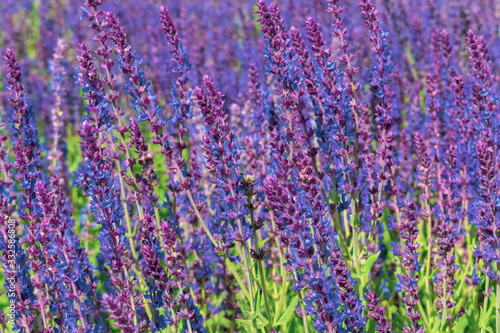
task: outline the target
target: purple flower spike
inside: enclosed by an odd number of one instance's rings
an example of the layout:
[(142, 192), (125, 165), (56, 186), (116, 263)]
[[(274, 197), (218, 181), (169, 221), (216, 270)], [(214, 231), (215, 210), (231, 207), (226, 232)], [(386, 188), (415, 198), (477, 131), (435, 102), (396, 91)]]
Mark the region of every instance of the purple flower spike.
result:
[(172, 98), (170, 103), (173, 109), (177, 122), (192, 117), (192, 105), (191, 92), (187, 87), (189, 80), (188, 73), (191, 68), (191, 64), (189, 63), (187, 53), (183, 49), (179, 35), (170, 17), (169, 9), (162, 7), (160, 9), (160, 21), (172, 55), (175, 66), (174, 70), (178, 75), (176, 82), (176, 87), (171, 89), (172, 94)]
[(338, 292), (340, 300), (343, 305), (345, 313), (347, 314), (347, 318), (344, 324), (353, 332), (362, 332), (365, 325), (363, 314), (364, 308), (362, 301), (359, 298), (354, 289), (356, 281), (350, 277), (350, 273), (344, 260), (342, 260), (340, 252), (334, 251), (332, 254), (331, 263), (333, 267), (332, 269), (338, 288)]
[(477, 234), (480, 241), (479, 246), (474, 253), (477, 258), (482, 259), (487, 265), (487, 275), (495, 280), (496, 276), (490, 263), (500, 261), (497, 253), (499, 245), (497, 238), (498, 231), (500, 227), (498, 223), (496, 191), (496, 180), (494, 162), (496, 160), (493, 145), (489, 137), (483, 135), (477, 144), (476, 149), (480, 167), (480, 199), (482, 204), (477, 213), (477, 222), (478, 230)]
[(394, 254), (403, 258), (401, 264), (405, 270), (403, 275), (398, 274), (399, 281), (396, 285), (398, 292), (404, 291), (403, 301), (406, 306), (405, 310), (408, 317), (411, 321), (411, 326), (406, 325), (403, 329), (404, 332), (413, 333), (420, 333), (425, 331), (420, 327), (419, 323), (421, 315), (417, 310), (417, 306), (421, 300), (418, 291), (418, 287), (419, 273), (421, 269), (421, 262), (418, 261), (418, 251), (419, 245), (416, 241), (419, 231), (417, 227), (416, 205), (410, 201), (404, 209), (404, 218), (399, 222), (397, 226), (401, 233), (401, 238), (405, 240), (405, 247), (404, 252), (400, 246), (394, 246)]
[(241, 153), (241, 149), (236, 139), (233, 128), (230, 128), (224, 110), (224, 94), (218, 91), (213, 80), (208, 76), (204, 76), (204, 86), (195, 88), (195, 93), (204, 121), (207, 131), (207, 135), (203, 137), (203, 150), (207, 167), (211, 175), (211, 181), (215, 186), (216, 191), (214, 195), (218, 198), (217, 203), (221, 210), (220, 218), (228, 223), (226, 227), (226, 235), (230, 243), (234, 241), (243, 243), (251, 237), (250, 227), (244, 216), (249, 216), (248, 208), (244, 207), (244, 193), (242, 185), (243, 178), (240, 172), (239, 161)]
[[(41, 331), (48, 332), (47, 311), (48, 298), (42, 290), (44, 266), (40, 250), (37, 244), (39, 233), (37, 227), (40, 222), (39, 206), (36, 199), (35, 188), (36, 181), (42, 178), (42, 164), (40, 158), (38, 135), (32, 106), (29, 103), (28, 96), (24, 92), (19, 64), (13, 51), (9, 48), (5, 54), (7, 73), (7, 82), (11, 95), (9, 99), (11, 107), (8, 117), (10, 123), (11, 143), (15, 144), (14, 153), (14, 176), (19, 185), (17, 192), (17, 208), (19, 220), (27, 220), (28, 227), (21, 240), (28, 245), (25, 250), (21, 247), (19, 239), (14, 240), (16, 255), (14, 259), (16, 264), (10, 264), (9, 270), (16, 274), (14, 278), (22, 289), (17, 289), (15, 294), (16, 312), (16, 318), (20, 319), (14, 326), (30, 329), (34, 322), (36, 316), (33, 311), (39, 311), (42, 321)], [(28, 277), (31, 269), (35, 273), (33, 278)], [(10, 201), (10, 205), (14, 206), (14, 202)], [(28, 293), (20, 293), (25, 289)]]
[(376, 296), (375, 291), (369, 291), (366, 296), (368, 302), (367, 306), (369, 310), (368, 318), (372, 319), (377, 323), (376, 330), (381, 333), (391, 333), (391, 323), (389, 323), (386, 317), (386, 310), (384, 305), (380, 305), (380, 298)]

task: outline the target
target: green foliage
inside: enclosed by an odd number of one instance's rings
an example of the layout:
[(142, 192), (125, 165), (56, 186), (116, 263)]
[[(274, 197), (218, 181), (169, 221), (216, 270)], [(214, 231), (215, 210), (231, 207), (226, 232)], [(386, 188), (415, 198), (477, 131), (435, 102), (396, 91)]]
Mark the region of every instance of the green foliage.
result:
[(299, 300), (298, 296), (294, 296), (289, 303), (287, 307), (273, 326), (276, 327), (283, 325), (286, 325), (292, 318), (295, 314), (295, 308), (298, 304)]

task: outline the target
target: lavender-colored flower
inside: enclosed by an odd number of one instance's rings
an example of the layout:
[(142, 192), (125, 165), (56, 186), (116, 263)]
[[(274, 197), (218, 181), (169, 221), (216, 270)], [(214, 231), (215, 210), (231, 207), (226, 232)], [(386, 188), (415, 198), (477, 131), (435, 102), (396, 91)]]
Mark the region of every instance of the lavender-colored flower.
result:
[(437, 236), (438, 240), (438, 252), (441, 259), (439, 263), (440, 270), (435, 279), (436, 284), (434, 289), (439, 296), (439, 298), (436, 302), (437, 307), (442, 310), (441, 316), (444, 323), (453, 317), (450, 313), (454, 305), (453, 300), (454, 290), (456, 283), (454, 276), (459, 266), (455, 265), (455, 257), (453, 253), (458, 237), (457, 225), (460, 217), (457, 205), (460, 201), (455, 192), (455, 179), (456, 153), (454, 149), (447, 150), (447, 160), (445, 173), (443, 175), (443, 190), (444, 200), (443, 204), (445, 211), (440, 217), (438, 224)]
[(157, 97), (150, 82), (146, 78), (143, 70), (139, 66), (141, 62), (137, 54), (132, 51), (132, 47), (129, 44), (124, 29), (116, 15), (111, 12), (105, 12), (104, 24), (107, 29), (107, 37), (113, 41), (114, 45), (114, 52), (118, 55), (120, 69), (123, 74), (125, 81), (125, 92), (131, 96), (131, 103), (137, 114), (137, 120), (140, 122), (147, 120), (151, 123), (154, 134), (158, 132), (161, 126), (165, 121), (161, 107), (156, 104)]
[[(294, 185), (284, 183), (281, 179), (268, 176), (264, 184), (264, 190), (276, 219), (276, 223), (278, 230), (280, 245), (288, 250), (283, 254), (287, 262), (286, 269), (294, 275), (293, 291), (300, 292), (308, 285), (310, 289), (304, 295), (305, 310), (316, 317), (315, 328), (320, 332), (331, 330), (336, 327), (338, 318), (338, 299), (337, 292), (331, 292), (334, 286), (326, 274), (325, 268), (314, 264), (314, 250), (311, 234), (307, 231), (305, 219), (301, 215), (301, 211), (294, 205), (297, 201), (291, 194)], [(303, 268), (305, 272), (299, 274), (299, 268)]]
[(487, 273), (492, 279), (496, 276), (490, 263), (499, 261), (498, 254), (498, 243), (496, 234), (499, 227), (497, 215), (496, 183), (496, 178), (494, 165), (495, 155), (492, 143), (490, 138), (486, 136), (482, 136), (476, 146), (477, 154), (480, 166), (480, 193), (482, 204), (477, 213), (478, 238), (480, 239), (480, 243), (474, 252), (476, 257), (484, 261), (487, 265)]
[(406, 306), (405, 310), (407, 315), (411, 322), (411, 326), (405, 325), (403, 332), (416, 332), (420, 333), (425, 331), (419, 325), (421, 315), (417, 310), (417, 306), (421, 300), (418, 291), (418, 281), (419, 277), (418, 273), (421, 269), (421, 262), (418, 261), (418, 251), (419, 245), (416, 241), (419, 232), (417, 228), (416, 205), (410, 201), (404, 211), (405, 217), (399, 222), (397, 226), (401, 233), (401, 238), (405, 240), (405, 244), (404, 251), (401, 247), (394, 244), (393, 249), (395, 255), (402, 257), (402, 265), (405, 270), (403, 275), (398, 274), (398, 282), (396, 286), (398, 292), (404, 291), (403, 301)]
[(386, 309), (384, 305), (380, 305), (380, 298), (376, 296), (375, 291), (371, 291), (366, 294), (367, 300), (367, 306), (369, 310), (368, 317), (373, 320), (377, 323), (376, 330), (381, 333), (391, 333), (391, 323), (389, 323), (386, 317)]
[(203, 139), (203, 147), (207, 168), (211, 174), (211, 181), (215, 186), (214, 194), (220, 210), (220, 218), (227, 223), (225, 228), (227, 240), (243, 243), (251, 237), (250, 227), (246, 221), (245, 216), (249, 215), (248, 208), (244, 208), (243, 197), (244, 193), (241, 183), (243, 179), (240, 173), (239, 162), (241, 151), (234, 134), (234, 130), (229, 127), (224, 112), (224, 95), (218, 91), (213, 81), (209, 76), (204, 76), (204, 87), (196, 87), (195, 92), (197, 101), (204, 118), (207, 134)]
[(116, 297), (106, 294), (103, 295), (103, 305), (106, 310), (106, 312), (110, 314), (109, 320), (110, 319), (115, 321), (115, 327), (119, 328), (123, 332), (132, 333), (137, 331), (133, 324), (133, 319), (134, 313), (129, 305), (129, 300), (132, 295), (123, 292), (120, 296)]
[[(427, 144), (421, 134), (417, 132), (414, 136), (415, 144), (415, 148), (417, 155), (418, 162), (419, 180), (418, 186), (425, 190), (430, 184), (430, 171), (431, 173), (430, 161)], [(426, 196), (422, 200), (429, 200), (431, 195), (427, 190)]]
[(191, 65), (188, 60), (188, 55), (183, 49), (179, 35), (170, 17), (169, 9), (161, 6), (160, 13), (160, 17), (162, 28), (165, 34), (175, 66), (174, 72), (178, 73), (178, 77), (176, 81), (176, 86), (171, 88), (172, 98), (170, 104), (174, 111), (174, 116), (180, 121), (186, 118), (191, 118), (192, 114), (191, 105), (192, 107), (191, 93), (186, 86), (189, 81), (188, 72), (191, 68)]
[(392, 158), (393, 154), (393, 144), (394, 136), (392, 120), (393, 93), (392, 84), (392, 72), (394, 68), (387, 39), (388, 34), (381, 24), (375, 6), (368, 0), (362, 0), (359, 5), (364, 22), (370, 34), (370, 41), (373, 45), (372, 50), (373, 54), (372, 59), (373, 65), (371, 68), (370, 84), (372, 88), (375, 108), (374, 109), (374, 115), (377, 126), (377, 144), (376, 154), (380, 162), (380, 167), (376, 176), (379, 181), (383, 183), (394, 177), (394, 171), (397, 166)]
[(467, 40), (468, 48), (472, 64), (472, 68), (476, 81), (473, 87), (473, 93), (474, 115), (480, 117), (480, 125), (484, 128), (486, 122), (490, 126), (498, 121), (495, 112), (497, 108), (494, 95), (494, 83), (492, 79), (491, 67), (488, 62), (488, 55), (486, 45), (483, 37), (476, 37), (475, 33), (470, 29), (467, 33)]
[[(67, 62), (65, 60), (65, 51), (67, 47), (62, 39), (58, 40), (51, 64), (52, 83), (52, 87), (54, 98), (54, 104), (51, 110), (51, 120), (53, 136), (53, 141), (48, 158), (54, 173), (57, 173), (59, 178), (65, 185), (66, 188), (69, 184), (69, 173), (67, 164), (65, 162), (65, 155), (67, 148), (64, 139), (66, 137), (65, 128), (68, 123), (68, 115), (63, 112), (63, 108), (67, 106), (67, 100), (69, 96), (66, 85), (69, 83), (68, 76)], [(57, 164), (58, 160), (63, 162)]]
[(354, 289), (357, 281), (350, 277), (350, 273), (346, 266), (346, 264), (338, 251), (334, 251), (331, 258), (332, 270), (335, 282), (338, 288), (339, 298), (343, 308), (342, 313), (346, 318), (343, 324), (352, 332), (362, 332), (366, 324), (363, 314), (364, 307), (362, 302), (359, 298)]
[[(39, 255), (39, 249), (36, 244), (37, 225), (39, 221), (39, 207), (37, 203), (34, 186), (36, 181), (42, 177), (38, 136), (34, 118), (33, 109), (29, 102), (27, 94), (24, 94), (19, 63), (13, 51), (9, 48), (5, 54), (7, 73), (7, 81), (11, 94), (10, 101), (12, 108), (8, 116), (12, 142), (15, 142), (14, 155), (15, 160), (14, 167), (15, 180), (19, 182), (19, 186), (17, 202), (19, 219), (28, 220), (29, 226), (23, 238), (29, 245), (25, 252), (19, 245), (19, 240), (15, 239), (16, 263), (8, 268), (16, 275), (14, 278), (21, 289), (16, 289), (16, 302), (18, 310), (15, 317), (22, 319), (15, 326), (30, 329), (36, 316), (35, 312), (37, 307), (43, 319), (43, 330), (48, 332), (48, 326), (45, 307), (47, 300), (40, 288), (42, 284), (40, 273), (43, 263)], [(28, 273), (30, 268), (35, 271), (35, 278), (30, 279)], [(25, 261), (30, 258), (29, 264)]]
[(50, 269), (45, 273), (49, 276), (49, 284), (55, 284), (51, 294), (53, 300), (50, 305), (51, 313), (55, 308), (60, 313), (58, 324), (62, 329), (75, 330), (82, 330), (77, 328), (77, 320), (80, 320), (80, 328), (89, 327), (88, 322), (85, 318), (89, 314), (85, 307), (94, 305), (85, 301), (84, 292), (90, 290), (89, 277), (89, 272), (92, 268), (84, 250), (78, 247), (80, 241), (74, 232), (74, 224), (62, 189), (56, 180), (51, 184), (54, 192), (48, 192), (47, 185), (39, 179), (35, 185), (36, 196), (43, 212), (43, 219), (40, 227), (42, 232), (39, 241), (45, 251), (44, 256), (47, 265)]

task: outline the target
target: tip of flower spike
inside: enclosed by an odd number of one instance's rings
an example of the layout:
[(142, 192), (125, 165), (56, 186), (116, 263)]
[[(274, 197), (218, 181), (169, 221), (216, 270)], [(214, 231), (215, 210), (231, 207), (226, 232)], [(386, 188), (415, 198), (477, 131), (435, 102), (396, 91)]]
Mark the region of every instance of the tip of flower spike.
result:
[[(21, 73), (19, 65), (18, 60), (13, 49), (8, 48), (4, 54), (4, 58), (6, 61), (6, 67), (7, 71), (6, 75), (7, 79), (7, 83), (10, 91), (13, 91), (19, 95), (17, 96), (22, 96), (23, 91), (25, 87), (22, 86)], [(22, 101), (18, 98), (15, 102), (10, 101), (15, 104)]]
[(5, 52), (3, 57), (6, 61), (8, 63), (6, 63), (8, 67), (14, 67), (17, 65), (17, 61), (15, 53), (13, 49), (8, 48)]
[(89, 7), (96, 7), (102, 5), (103, 1), (101, 0), (89, 0), (85, 2), (85, 5)]
[(13, 57), (14, 53), (13, 49), (9, 48), (7, 48), (5, 53), (5, 57), (10, 57), (12, 55)]
[[(161, 6), (160, 9), (160, 17), (162, 24), (167, 25), (170, 27), (173, 27), (172, 22), (170, 16), (170, 12), (168, 8), (164, 6)], [(165, 27), (164, 28), (165, 30)], [(175, 31), (175, 28), (174, 29)]]
[(216, 87), (215, 88), (215, 83), (214, 79), (210, 76), (208, 75), (204, 75), (203, 80), (205, 87), (211, 92), (215, 91)]
[(203, 76), (203, 80), (205, 84), (213, 82), (213, 81), (210, 75), (207, 74)]

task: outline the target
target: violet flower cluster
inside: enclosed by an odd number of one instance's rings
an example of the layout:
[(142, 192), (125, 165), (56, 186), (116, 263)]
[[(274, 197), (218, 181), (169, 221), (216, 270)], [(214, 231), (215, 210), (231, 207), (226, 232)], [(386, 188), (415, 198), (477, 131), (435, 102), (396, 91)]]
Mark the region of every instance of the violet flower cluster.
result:
[(254, 1), (100, 0), (20, 1), (0, 1), (0, 48), (3, 58), (0, 88), (0, 285), (0, 332), (160, 332), (164, 333), (227, 332), (500, 332), (500, 101), (497, 95), (500, 73), (500, 21), (498, 3), (491, 1), (262, 0)]

